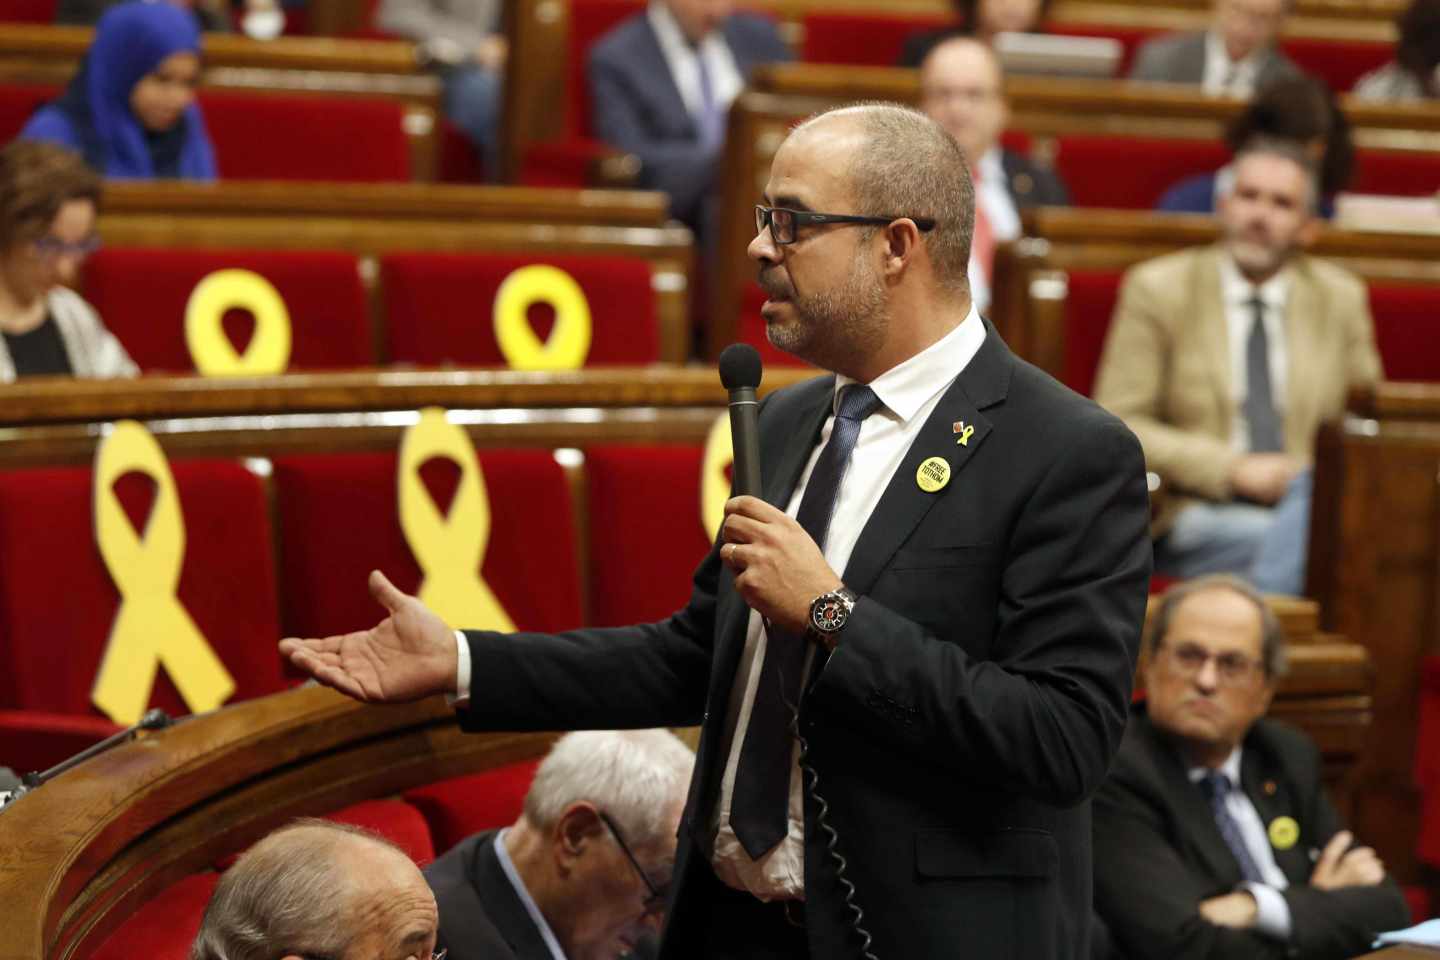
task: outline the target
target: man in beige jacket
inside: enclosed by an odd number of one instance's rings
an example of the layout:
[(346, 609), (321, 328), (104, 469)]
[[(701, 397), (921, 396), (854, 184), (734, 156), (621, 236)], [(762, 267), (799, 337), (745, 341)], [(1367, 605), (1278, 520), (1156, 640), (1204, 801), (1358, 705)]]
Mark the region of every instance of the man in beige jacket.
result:
[(1301, 253), (1319, 229), (1313, 213), (1316, 196), (1313, 164), (1302, 151), (1284, 142), (1256, 141), (1242, 150), (1235, 161), (1235, 185), (1219, 207), (1225, 235), (1216, 246), (1178, 252), (1135, 266), (1125, 278), (1098, 372), (1096, 400), (1126, 421), (1141, 440), (1149, 468), (1162, 476), (1169, 494), (1156, 524), (1156, 572), (1183, 577), (1223, 571), (1246, 575), (1264, 592), (1299, 594), (1303, 587), (1313, 445), (1319, 424), (1342, 413), (1348, 389), (1379, 380), (1381, 372), (1364, 283), (1349, 272)]

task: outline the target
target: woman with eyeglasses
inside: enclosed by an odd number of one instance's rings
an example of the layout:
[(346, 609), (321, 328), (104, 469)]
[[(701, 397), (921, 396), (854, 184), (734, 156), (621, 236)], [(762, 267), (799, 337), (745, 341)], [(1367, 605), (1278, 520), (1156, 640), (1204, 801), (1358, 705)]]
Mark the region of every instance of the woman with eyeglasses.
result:
[(94, 378), (133, 376), (139, 371), (117, 339), (105, 328), (95, 310), (67, 285), (76, 281), (81, 264), (98, 245), (95, 226), (102, 182), (75, 153), (53, 144), (18, 140), (0, 151), (0, 383), (32, 375), (69, 375)]
[(80, 69), (61, 96), (35, 113), (20, 134), (21, 139), (52, 141), (77, 150), (93, 169), (108, 177), (131, 179), (171, 178), (213, 180), (218, 176), (213, 150), (195, 95), (201, 69), (199, 28), (190, 12), (168, 3), (127, 2), (108, 9), (96, 26), (94, 40)]

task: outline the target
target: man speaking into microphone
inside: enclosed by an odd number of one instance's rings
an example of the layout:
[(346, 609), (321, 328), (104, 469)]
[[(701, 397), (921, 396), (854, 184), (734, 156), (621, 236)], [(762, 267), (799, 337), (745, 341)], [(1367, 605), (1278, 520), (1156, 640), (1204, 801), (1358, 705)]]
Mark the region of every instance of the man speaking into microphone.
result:
[(1140, 445), (1122, 423), (1014, 356), (971, 305), (966, 276), (975, 204), (965, 156), (942, 128), (915, 111), (881, 104), (825, 112), (794, 129), (776, 154), (748, 253), (758, 263), (768, 337), (778, 347), (834, 373), (769, 395), (758, 410), (762, 495), (732, 498), (716, 546), (698, 568), (689, 604), (665, 622), (551, 635), (457, 632), (375, 572), (370, 589), (390, 613), (374, 630), (317, 640), (284, 640), (281, 650), (315, 678), (363, 701), (398, 702), (442, 692), (459, 695), (458, 716), (466, 730), (703, 726), (694, 776), (680, 831), (662, 958), (1082, 958), (1087, 954), (1091, 875), (1089, 797), (1104, 776), (1124, 728), (1150, 569), (1147, 493)]

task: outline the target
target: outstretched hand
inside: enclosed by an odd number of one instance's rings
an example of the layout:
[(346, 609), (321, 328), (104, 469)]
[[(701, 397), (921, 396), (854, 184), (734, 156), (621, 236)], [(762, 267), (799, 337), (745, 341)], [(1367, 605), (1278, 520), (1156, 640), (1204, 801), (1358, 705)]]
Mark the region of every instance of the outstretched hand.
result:
[(412, 701), (437, 693), (455, 693), (457, 662), (456, 643), (452, 629), (415, 597), (403, 594), (378, 569), (369, 575), (369, 593), (389, 612), (387, 617), (370, 630), (316, 639), (286, 638), (279, 643), (281, 653), (299, 669), (324, 684), (362, 702), (399, 703)]

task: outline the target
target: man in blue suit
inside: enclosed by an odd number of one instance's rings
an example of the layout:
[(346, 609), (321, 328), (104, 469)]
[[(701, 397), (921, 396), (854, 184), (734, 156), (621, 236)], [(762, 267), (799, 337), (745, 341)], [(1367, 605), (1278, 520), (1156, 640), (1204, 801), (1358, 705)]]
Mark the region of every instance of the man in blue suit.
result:
[(587, 67), (594, 129), (602, 141), (640, 157), (639, 187), (663, 191), (670, 196), (672, 214), (704, 234), (705, 200), (710, 194), (723, 144), (729, 107), (755, 66), (791, 58), (772, 21), (750, 14), (734, 14), (731, 0), (652, 0), (647, 10), (620, 23), (592, 47)]

